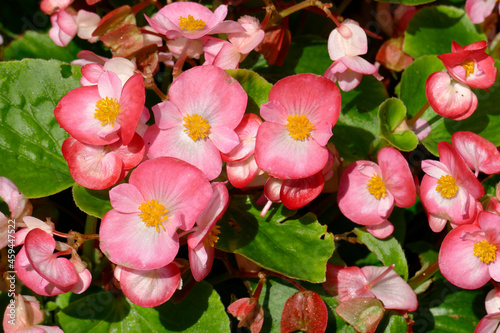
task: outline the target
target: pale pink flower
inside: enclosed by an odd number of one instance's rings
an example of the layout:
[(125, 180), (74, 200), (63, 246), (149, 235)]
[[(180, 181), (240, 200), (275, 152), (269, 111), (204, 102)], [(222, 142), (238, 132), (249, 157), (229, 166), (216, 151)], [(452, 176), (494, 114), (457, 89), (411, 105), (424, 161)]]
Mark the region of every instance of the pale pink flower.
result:
[(236, 46), (227, 41), (216, 38), (210, 37), (205, 37), (201, 40), (203, 40), (204, 44), (203, 48), (205, 59), (204, 65), (213, 65), (223, 69), (236, 69), (239, 67), (239, 63), (243, 60), (242, 55), (238, 50)]
[(439, 253), (439, 264), (440, 270), (444, 277), (453, 284), (461, 288), (468, 289), (476, 289), (488, 282), (491, 278), (496, 281), (500, 281), (500, 260), (497, 259), (500, 252), (500, 216), (484, 211), (479, 213), (477, 224), (468, 224), (459, 226), (450, 231), (443, 240)]
[(75, 18), (75, 21), (78, 27), (77, 34), (79, 38), (87, 40), (92, 43), (96, 42), (100, 38), (96, 36), (92, 36), (93, 31), (96, 29), (98, 24), (101, 19), (99, 15), (95, 13), (84, 10), (79, 10)]
[(226, 5), (221, 5), (213, 12), (203, 5), (193, 2), (175, 2), (167, 5), (157, 12), (153, 18), (146, 17), (152, 28), (161, 34), (165, 35), (170, 39), (175, 39), (182, 36), (188, 39), (197, 39), (208, 34), (227, 33), (234, 32), (245, 31), (238, 22), (230, 21), (224, 21), (228, 9)]
[(245, 111), (248, 97), (239, 82), (232, 78), (223, 70), (215, 66), (197, 66), (180, 74), (170, 87), (169, 92), (169, 100), (158, 104), (152, 108), (155, 115), (156, 124), (150, 126), (144, 135), (148, 157), (153, 158), (161, 156), (169, 156), (181, 159), (195, 166), (203, 171), (209, 180), (215, 179), (222, 172), (222, 164), (221, 153), (228, 153), (240, 142), (234, 130), (240, 122)]
[[(487, 16), (488, 16), (492, 13), (497, 2), (496, 0), (466, 0), (465, 6), (465, 10), (469, 17), (472, 23), (477, 24), (484, 22)], [(500, 7), (499, 9), (498, 9), (500, 14)]]
[(42, 322), (43, 322), (44, 314), (40, 308), (40, 302), (33, 296), (22, 295), (18, 294), (11, 301), (5, 310), (3, 320), (3, 329), (5, 333), (25, 332), (48, 333), (64, 333), (63, 330), (56, 326), (37, 325)]
[(425, 160), (421, 163), (422, 169), (426, 174), (423, 178), (420, 185), (420, 196), (423, 206), (427, 213), (430, 226), (434, 232), (440, 232), (445, 226), (447, 221), (457, 225), (469, 223), (473, 222), (478, 213), (476, 200), (484, 195), (484, 189), (480, 183), (451, 144), (443, 141), (438, 143), (437, 147), (440, 158), (440, 161), (430, 160)]
[(58, 11), (51, 15), (51, 19), (52, 27), (49, 31), (49, 35), (56, 45), (61, 46), (67, 46), (72, 39), (77, 35), (78, 27), (74, 17), (70, 13), (63, 9)]
[(123, 87), (120, 78), (113, 72), (107, 71), (99, 76), (97, 85), (76, 88), (67, 93), (59, 102), (54, 110), (55, 118), (66, 131), (77, 140), (90, 145), (108, 145), (121, 139), (124, 145), (129, 144), (134, 135), (144, 107), (145, 97), (144, 79), (141, 74), (136, 74), (129, 78)]
[(111, 189), (110, 194), (112, 208), (102, 219), (100, 231), (100, 247), (103, 252), (112, 262), (122, 266), (138, 270), (149, 270), (161, 268), (171, 263), (177, 254), (179, 247), (178, 229), (187, 230), (191, 229), (199, 215), (208, 203), (212, 195), (212, 189), (207, 179), (199, 169), (183, 161), (168, 157), (160, 157), (142, 163), (132, 171), (127, 184), (120, 184)]
[(336, 61), (346, 56), (356, 56), (366, 54), (368, 49), (367, 38), (365, 31), (360, 27), (358, 22), (347, 18), (342, 24), (331, 32), (328, 39), (328, 50), (331, 60)]
[(344, 56), (333, 63), (325, 72), (324, 76), (334, 82), (338, 82), (341, 89), (346, 92), (356, 88), (362, 80), (363, 75), (372, 75), (379, 81), (384, 78), (378, 74), (378, 68), (364, 59), (358, 56)]
[(169, 300), (181, 283), (180, 270), (175, 261), (163, 267), (149, 270), (138, 270), (117, 265), (114, 271), (114, 275), (119, 282), (124, 295), (133, 303), (140, 306), (149, 308), (158, 306)]
[(213, 195), (210, 201), (198, 218), (196, 222), (196, 226), (193, 233), (189, 234), (187, 239), (189, 259), (192, 274), (196, 281), (202, 281), (209, 273), (213, 264), (215, 248), (214, 247), (218, 239), (219, 229), (216, 225), (217, 221), (221, 219), (229, 204), (229, 196), (228, 191), (224, 183), (212, 183)]
[(494, 144), (480, 136), (472, 132), (466, 131), (460, 131), (453, 134), (451, 138), (452, 143), (466, 163), (475, 172), (476, 178), (480, 171), (489, 174), (495, 174), (500, 173), (500, 153)]
[(385, 238), (392, 233), (393, 227), (388, 220), (395, 205), (403, 208), (412, 206), (416, 199), (416, 189), (408, 163), (399, 151), (391, 147), (384, 147), (378, 153), (378, 164), (371, 161), (357, 161), (349, 165), (344, 171), (341, 177), (337, 197), (339, 208), (344, 215), (354, 222), (366, 226), (369, 232), (380, 238)]
[(134, 75), (136, 71), (136, 67), (134, 63), (129, 60), (125, 58), (119, 57), (114, 57), (110, 59), (103, 58), (101, 64), (101, 61), (87, 64), (83, 65), (81, 70), (82, 74), (82, 78), (80, 80), (81, 86), (97, 85), (99, 81), (99, 77), (104, 73), (108, 71), (115, 73), (120, 79), (123, 87), (128, 80)]
[(281, 79), (271, 89), (269, 96), (269, 102), (262, 105), (260, 114), (265, 121), (259, 127), (256, 138), (255, 151), (255, 158), (259, 167), (274, 177), (282, 179), (296, 179), (309, 177), (321, 171), (328, 161), (328, 150), (325, 146), (332, 134), (332, 129), (339, 117), (341, 100), (340, 92), (337, 86), (331, 81), (321, 76), (310, 74), (299, 74)]
[(394, 270), (394, 265), (387, 267), (366, 266), (361, 268), (354, 266), (350, 267), (338, 266), (327, 264), (326, 276), (326, 280), (322, 285), (326, 292), (334, 297), (340, 302), (344, 302), (355, 298), (366, 297), (376, 298), (382, 301), (385, 309), (398, 310), (415, 311), (418, 306), (417, 296), (411, 287)]
[(248, 54), (260, 44), (264, 38), (265, 34), (264, 30), (260, 27), (260, 23), (258, 19), (252, 16), (244, 15), (237, 20), (245, 30), (244, 32), (236, 32), (228, 34), (228, 39), (232, 45), (233, 45), (237, 48), (239, 53), (244, 54)]

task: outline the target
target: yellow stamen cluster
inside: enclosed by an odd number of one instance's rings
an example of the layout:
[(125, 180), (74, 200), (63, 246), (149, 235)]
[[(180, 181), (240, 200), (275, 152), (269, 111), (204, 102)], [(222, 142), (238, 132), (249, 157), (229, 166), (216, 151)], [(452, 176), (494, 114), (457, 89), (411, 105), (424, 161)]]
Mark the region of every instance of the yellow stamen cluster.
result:
[(168, 209), (165, 209), (164, 205), (158, 203), (156, 199), (148, 200), (140, 205), (138, 209), (142, 212), (137, 216), (141, 217), (143, 222), (148, 226), (155, 226), (158, 233), (160, 225), (165, 232), (165, 228), (162, 223), (166, 221), (168, 217), (167, 212), (168, 214)]
[(203, 29), (206, 25), (206, 24), (203, 20), (199, 19), (194, 19), (193, 15), (188, 15), (188, 17), (186, 18), (181, 16), (179, 19), (179, 26), (182, 30), (187, 31), (192, 31), (199, 30)]
[(474, 255), (480, 259), (480, 260), (486, 264), (488, 264), (495, 261), (496, 259), (496, 252), (497, 248), (496, 245), (490, 243), (486, 240), (481, 241), (477, 242), (474, 245)]
[(440, 193), (442, 197), (449, 198), (447, 199), (454, 197), (456, 194), (458, 190), (458, 186), (456, 185), (456, 181), (452, 176), (448, 175), (442, 175), (437, 182), (436, 191)]
[(219, 224), (213, 227), (203, 240), (203, 243), (205, 247), (214, 247), (217, 242), (219, 239), (218, 235), (221, 233)]
[(293, 114), (295, 115), (287, 115), (287, 123), (285, 126), (289, 131), (289, 136), (296, 140), (304, 140), (311, 136), (310, 131), (314, 130), (314, 126), (305, 115), (299, 115)]
[(114, 98), (105, 97), (97, 101), (95, 111), (94, 118), (101, 121), (101, 125), (105, 125), (109, 123), (114, 127), (118, 116), (121, 110), (121, 107), (117, 100)]
[(465, 78), (468, 78), (469, 75), (474, 72), (475, 64), (475, 62), (471, 59), (469, 58), (465, 60), (460, 64), (464, 69), (465, 71)]
[(369, 193), (373, 195), (376, 199), (385, 198), (386, 194), (386, 189), (384, 184), (381, 178), (378, 174), (374, 174), (370, 179), (367, 184), (366, 188), (368, 189)]
[(207, 138), (210, 133), (210, 126), (205, 118), (202, 117), (197, 114), (192, 115), (192, 116), (188, 114), (183, 118), (185, 130), (184, 130), (193, 141), (197, 141), (199, 139), (203, 139)]

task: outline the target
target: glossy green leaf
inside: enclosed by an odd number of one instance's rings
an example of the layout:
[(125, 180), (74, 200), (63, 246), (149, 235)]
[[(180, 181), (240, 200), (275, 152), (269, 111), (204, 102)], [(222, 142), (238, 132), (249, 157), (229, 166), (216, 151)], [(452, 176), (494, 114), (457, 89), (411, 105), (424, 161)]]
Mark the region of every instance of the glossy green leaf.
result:
[(26, 196), (31, 198), (48, 196), (71, 186), (74, 182), (70, 175), (66, 162), (61, 154), (61, 145), (68, 135), (64, 129), (60, 128), (54, 116), (54, 109), (59, 100), (69, 91), (79, 86), (80, 68), (57, 61), (35, 60), (22, 60), (24, 61), (6, 62), (0, 63), (0, 155), (2, 159), (0, 166), (0, 174), (11, 179)]
[(108, 211), (112, 209), (110, 202), (109, 194), (109, 190), (96, 190), (88, 189), (80, 185), (75, 184), (72, 190), (75, 203), (82, 211), (89, 215), (96, 216), (94, 217), (102, 218)]
[(27, 58), (33, 58), (49, 60), (54, 59), (66, 62), (71, 62), (77, 58), (77, 53), (81, 51), (81, 48), (77, 46), (74, 42), (70, 42), (66, 47), (57, 46), (48, 35), (33, 31), (28, 30), (22, 37), (12, 42), (4, 51), (4, 61), (15, 60), (21, 60)]
[(179, 305), (168, 302), (156, 308), (143, 308), (132, 303), (121, 294), (115, 295), (107, 291), (103, 291), (86, 295), (77, 299), (57, 314), (58, 321), (65, 332), (136, 332), (230, 332), (229, 325), (229, 319), (226, 314), (224, 306), (221, 302), (219, 296), (208, 283), (202, 281), (196, 285), (189, 295)]
[(452, 40), (463, 46), (481, 40), (486, 40), (484, 33), (479, 32), (479, 28), (471, 22), (468, 16), (463, 9), (450, 6), (436, 6), (424, 8), (418, 11), (410, 22), (405, 33), (404, 51), (415, 59), (425, 55), (438, 55), (451, 52)]
[(472, 333), (480, 320), (486, 313), (484, 306), (485, 293), (480, 291), (464, 290), (453, 285), (443, 279), (436, 280), (431, 292), (419, 298), (419, 307), (414, 314), (413, 332), (446, 333)]
[(277, 204), (268, 211), (265, 217), (259, 216), (261, 208), (255, 206), (249, 197), (243, 196), (233, 196), (225, 218), (219, 223), (221, 232), (216, 247), (224, 251), (237, 253), (257, 263), (266, 269), (283, 274), (292, 278), (314, 282), (323, 282), (325, 279), (326, 263), (334, 251), (333, 235), (326, 231), (326, 226), (319, 225), (314, 214), (310, 213), (297, 219), (286, 219), (295, 213)]
[(348, 92), (341, 92), (342, 100), (341, 113), (338, 120), (333, 129), (333, 136), (332, 140), (344, 161), (345, 166), (346, 165), (357, 160), (369, 160), (371, 155), (374, 142), (379, 138), (378, 108), (383, 101), (387, 99), (387, 93), (382, 83), (377, 81), (373, 76), (365, 76), (358, 87)]
[(378, 239), (365, 230), (356, 227), (355, 232), (358, 237), (358, 239), (361, 243), (366, 245), (371, 252), (375, 253), (378, 259), (386, 266), (393, 264), (395, 265), (394, 270), (406, 280), (408, 277), (408, 264), (403, 250), (400, 243), (392, 236), (390, 236), (384, 239)]
[(268, 96), (271, 89), (273, 86), (257, 73), (249, 70), (243, 69), (237, 69), (233, 70), (225, 70), (241, 84), (248, 96), (248, 102), (246, 112), (250, 112), (259, 115), (260, 113), (260, 108), (261, 104), (268, 102)]
[(419, 141), (415, 133), (408, 129), (401, 126), (406, 125), (406, 116), (407, 114), (406, 109), (402, 101), (396, 98), (389, 98), (380, 105), (378, 116), (380, 124), (380, 136), (388, 141), (393, 146), (402, 151), (413, 151), (417, 146)]
[(378, 329), (377, 327), (376, 333), (394, 333), (407, 332), (408, 327), (406, 321), (401, 314), (394, 311), (386, 311), (382, 320), (379, 324)]

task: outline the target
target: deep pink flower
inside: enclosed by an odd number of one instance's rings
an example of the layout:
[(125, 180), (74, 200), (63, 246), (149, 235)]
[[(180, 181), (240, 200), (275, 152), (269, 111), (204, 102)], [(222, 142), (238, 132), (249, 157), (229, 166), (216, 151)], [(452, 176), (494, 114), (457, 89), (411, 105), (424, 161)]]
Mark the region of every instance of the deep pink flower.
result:
[(121, 80), (114, 72), (106, 71), (100, 77), (97, 85), (76, 88), (67, 93), (59, 102), (54, 111), (56, 120), (67, 132), (77, 140), (90, 145), (108, 145), (121, 139), (124, 145), (129, 144), (134, 135), (144, 107), (145, 97), (144, 79), (141, 74), (136, 74), (129, 79), (122, 88)]
[(371, 161), (356, 161), (346, 168), (341, 177), (337, 196), (339, 208), (346, 217), (356, 223), (367, 226), (368, 230), (376, 236), (382, 238), (389, 236), (392, 232), (393, 228), (388, 219), (395, 205), (399, 207), (409, 207), (415, 203), (416, 197), (416, 189), (408, 163), (399, 151), (391, 147), (385, 147), (378, 152), (378, 165)]
[(427, 213), (430, 226), (433, 231), (438, 232), (442, 230), (448, 221), (454, 224), (464, 224), (472, 222), (477, 217), (477, 211), (476, 200), (484, 195), (484, 189), (480, 183), (451, 144), (443, 141), (438, 143), (437, 147), (440, 158), (440, 161), (430, 160), (425, 160), (421, 163), (422, 169), (426, 174), (423, 178), (420, 185), (420, 196), (423, 206)]
[(476, 109), (478, 102), (477, 97), (467, 84), (455, 81), (449, 74), (443, 71), (432, 73), (427, 79), (426, 84), (426, 96), (429, 103), (433, 110), (438, 114), (444, 117), (454, 120), (462, 120), (471, 116)]
[(466, 131), (460, 131), (453, 134), (451, 138), (452, 143), (469, 167), (475, 171), (477, 177), (479, 171), (489, 174), (495, 174), (500, 173), (500, 153), (494, 144), (480, 136), (472, 132)]
[(169, 100), (158, 104), (152, 108), (155, 115), (156, 123), (149, 128), (144, 135), (148, 157), (153, 158), (161, 156), (169, 156), (181, 159), (195, 166), (203, 171), (209, 180), (215, 179), (220, 173), (222, 169), (221, 153), (228, 153), (240, 142), (234, 130), (240, 122), (245, 111), (248, 97), (239, 82), (232, 78), (223, 70), (215, 66), (208, 65), (195, 67), (180, 74), (170, 87), (169, 92)]
[(367, 297), (376, 298), (382, 301), (385, 309), (413, 311), (417, 310), (418, 304), (416, 295), (412, 288), (393, 270), (394, 266), (385, 267), (367, 266), (360, 268), (355, 266), (349, 267), (338, 266), (327, 264), (326, 276), (326, 280), (322, 285), (326, 292), (335, 297), (340, 303), (348, 300), (361, 297)]
[(212, 196), (212, 190), (209, 182), (200, 170), (184, 161), (167, 157), (161, 157), (143, 162), (135, 169), (131, 173), (128, 184), (120, 184), (110, 190), (110, 196), (112, 208), (102, 219), (100, 231), (100, 247), (104, 254), (113, 262), (122, 266), (139, 270), (149, 270), (161, 268), (171, 263), (177, 254), (179, 245), (178, 229), (188, 230), (192, 228), (196, 220), (207, 204)]
[(213, 264), (215, 248), (214, 247), (218, 239), (219, 229), (216, 225), (217, 221), (221, 219), (229, 204), (229, 196), (228, 191), (224, 183), (212, 183), (213, 195), (210, 201), (198, 218), (196, 222), (196, 226), (193, 233), (189, 234), (187, 239), (189, 259), (192, 274), (196, 281), (202, 281), (209, 273)]
[(156, 13), (153, 18), (146, 17), (152, 28), (161, 34), (165, 35), (170, 39), (175, 39), (182, 36), (188, 39), (197, 39), (208, 34), (226, 33), (235, 32), (245, 32), (239, 23), (232, 21), (224, 21), (228, 10), (226, 5), (221, 5), (213, 12), (203, 5), (193, 2), (175, 2), (169, 4)]
[(52, 15), (55, 11), (64, 9), (70, 5), (73, 0), (42, 0), (40, 3), (40, 8), (45, 14)]
[(497, 70), (494, 64), (494, 59), (489, 55), (485, 51), (488, 45), (487, 41), (479, 41), (463, 47), (454, 41), (452, 43), (452, 53), (442, 54), (438, 56), (438, 57), (443, 63), (452, 77), (459, 82), (466, 84), (473, 88), (486, 89), (492, 86), (496, 79)]
[(262, 105), (260, 113), (265, 122), (260, 125), (257, 134), (255, 148), (255, 157), (259, 168), (280, 179), (296, 179), (309, 177), (321, 171), (328, 161), (328, 150), (325, 146), (332, 134), (332, 128), (339, 117), (341, 100), (340, 92), (337, 86), (331, 81), (321, 76), (310, 74), (299, 74), (281, 79), (271, 89), (269, 96), (269, 102)]
[(440, 270), (444, 277), (453, 284), (461, 288), (468, 289), (476, 289), (488, 282), (491, 278), (496, 281), (500, 281), (500, 260), (497, 259), (500, 254), (500, 216), (484, 211), (479, 213), (478, 220), (478, 224), (469, 224), (456, 227), (447, 234), (442, 243), (439, 253), (439, 264)]
[(149, 308), (158, 306), (168, 301), (177, 289), (181, 281), (180, 270), (176, 263), (172, 262), (164, 267), (150, 270), (140, 270), (119, 266), (115, 267), (114, 275), (120, 283), (120, 286), (125, 296), (133, 303), (140, 306)]

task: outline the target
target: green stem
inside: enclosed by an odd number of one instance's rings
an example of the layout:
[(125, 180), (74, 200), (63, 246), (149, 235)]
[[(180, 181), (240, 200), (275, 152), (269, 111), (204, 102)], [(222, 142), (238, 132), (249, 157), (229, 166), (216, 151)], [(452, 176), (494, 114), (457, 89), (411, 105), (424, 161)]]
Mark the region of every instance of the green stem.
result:
[[(88, 241), (83, 243), (83, 255), (87, 257), (90, 262), (91, 262), (93, 266), (95, 263), (95, 250), (94, 241)], [(84, 232), (86, 234), (94, 234), (96, 233), (97, 225), (97, 218), (93, 216), (87, 215)]]
[(426, 268), (423, 272), (416, 276), (410, 281), (409, 282), (410, 288), (411, 286), (414, 290), (420, 286), (436, 274), (439, 270), (439, 264), (437, 259), (436, 261)]
[(430, 106), (429, 102), (427, 101), (424, 105), (417, 113), (414, 117), (407, 121), (407, 124), (409, 128), (412, 128), (413, 126), (416, 122), (424, 113)]

